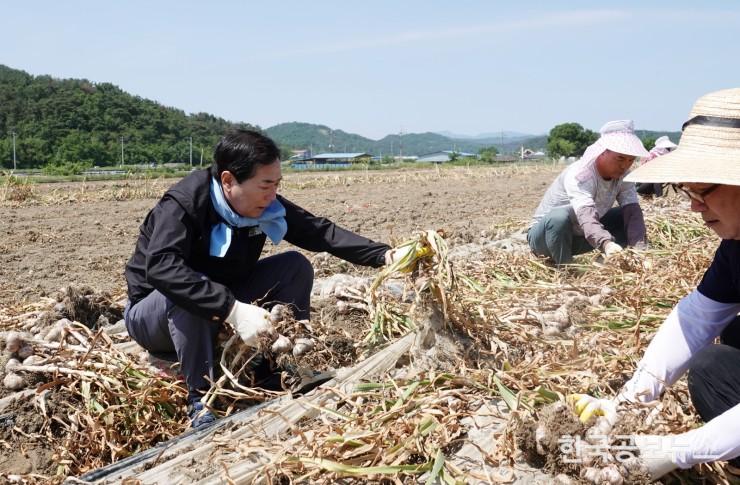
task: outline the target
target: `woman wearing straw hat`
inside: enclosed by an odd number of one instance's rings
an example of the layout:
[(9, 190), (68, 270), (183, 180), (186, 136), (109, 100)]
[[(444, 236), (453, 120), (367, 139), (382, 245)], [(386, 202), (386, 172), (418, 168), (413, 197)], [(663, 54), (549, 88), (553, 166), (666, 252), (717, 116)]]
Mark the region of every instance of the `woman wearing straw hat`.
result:
[[(600, 130), (600, 138), (587, 148), (581, 159), (566, 168), (549, 187), (536, 210), (527, 234), (527, 239), (533, 254), (549, 257), (556, 265), (571, 263), (573, 256), (595, 249), (600, 249), (608, 256), (621, 250), (624, 245), (644, 245), (645, 235), (645, 226), (634, 184), (625, 183), (623, 179), (636, 157), (646, 157), (648, 153), (634, 132), (634, 126), (631, 119), (607, 122)], [(620, 206), (612, 208), (616, 200)]]
[[(668, 136), (662, 136), (655, 140), (654, 147), (649, 152), (649, 156), (642, 160), (640, 164), (645, 164), (658, 157), (667, 154), (673, 150), (678, 146), (672, 142)], [(654, 195), (660, 198), (663, 194), (663, 184), (659, 183), (636, 183), (636, 189), (637, 193), (643, 195)]]
[[(688, 370), (688, 385), (692, 402), (706, 425), (681, 434), (665, 436), (637, 436), (635, 442), (651, 476), (655, 479), (676, 468), (687, 468), (700, 463), (729, 459), (728, 471), (740, 474), (740, 319), (737, 315), (740, 311), (740, 87), (711, 93), (700, 98), (693, 107), (676, 150), (636, 169), (627, 180), (675, 184), (676, 188), (690, 198), (691, 210), (699, 213), (707, 226), (723, 238), (713, 260), (697, 288), (678, 303), (653, 338), (635, 373), (614, 401), (600, 400), (584, 396), (590, 403), (584, 410), (584, 401), (577, 405), (583, 420), (594, 414), (613, 414), (619, 402), (627, 400), (647, 402), (657, 399), (665, 386), (673, 384)], [(718, 336), (720, 343), (713, 343)]]

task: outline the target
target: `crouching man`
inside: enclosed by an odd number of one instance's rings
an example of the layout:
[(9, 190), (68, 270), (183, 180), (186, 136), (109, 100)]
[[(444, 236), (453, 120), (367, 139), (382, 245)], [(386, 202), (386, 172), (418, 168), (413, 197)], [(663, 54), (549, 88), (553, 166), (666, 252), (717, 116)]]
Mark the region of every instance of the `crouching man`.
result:
[[(567, 167), (550, 186), (536, 210), (527, 235), (529, 245), (534, 254), (548, 257), (557, 265), (572, 263), (573, 256), (595, 249), (602, 250), (607, 256), (620, 251), (625, 245), (640, 246), (645, 244), (645, 224), (634, 185), (623, 180), (636, 157), (643, 157), (649, 155), (642, 143), (634, 133), (633, 122), (629, 120), (607, 122), (600, 130), (601, 137), (587, 148), (581, 159)], [(612, 208), (616, 200), (620, 206)]]
[(298, 252), (291, 251), (260, 259), (267, 236), (275, 245), (284, 240), (308, 251), (325, 251), (354, 264), (378, 267), (384, 265), (389, 247), (357, 235), (336, 225), (332, 221), (314, 215), (276, 193), (282, 177), (278, 148), (272, 140), (255, 131), (235, 130), (226, 134), (216, 146), (213, 165), (208, 169), (195, 171), (169, 189), (144, 219), (134, 252), (125, 269), (129, 299), (124, 316), (129, 335), (144, 348), (155, 353), (176, 353), (188, 388), (189, 414), (194, 428), (215, 420), (199, 400), (214, 378), (214, 346), (217, 335), (224, 322), (231, 324), (247, 344), (256, 346), (259, 335), (277, 336), (265, 309), (250, 302), (263, 301), (267, 308), (277, 303), (289, 305), (298, 320), (309, 319), (313, 271), (310, 262)]

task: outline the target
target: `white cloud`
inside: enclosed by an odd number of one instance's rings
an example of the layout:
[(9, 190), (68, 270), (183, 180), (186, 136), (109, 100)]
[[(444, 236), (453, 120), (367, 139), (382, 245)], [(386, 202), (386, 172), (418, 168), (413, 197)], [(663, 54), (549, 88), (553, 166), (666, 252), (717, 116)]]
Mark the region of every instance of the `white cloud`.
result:
[(425, 42), (471, 38), (488, 35), (517, 32), (526, 32), (535, 29), (561, 27), (586, 26), (611, 22), (628, 18), (632, 13), (618, 10), (590, 10), (553, 14), (536, 17), (529, 17), (519, 20), (509, 20), (492, 23), (430, 30), (409, 31), (362, 39), (355, 39), (339, 43), (325, 44), (260, 53), (256, 56), (261, 59), (268, 59), (317, 55), (383, 48)]

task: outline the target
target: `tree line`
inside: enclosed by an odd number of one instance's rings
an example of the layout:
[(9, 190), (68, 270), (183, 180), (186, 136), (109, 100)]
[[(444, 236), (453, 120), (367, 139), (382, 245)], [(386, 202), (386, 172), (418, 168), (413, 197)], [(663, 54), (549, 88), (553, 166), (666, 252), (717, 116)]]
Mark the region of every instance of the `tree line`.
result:
[[(586, 129), (579, 124), (574, 122), (558, 124), (550, 130), (547, 140), (547, 150), (548, 154), (551, 158), (570, 157), (579, 157), (584, 153), (587, 147), (593, 143), (599, 138), (599, 134), (591, 130)], [(643, 143), (647, 151), (653, 148), (656, 140), (659, 136), (668, 135), (671, 140), (678, 144), (681, 132), (662, 132), (643, 130), (636, 130), (636, 133)]]
[(227, 129), (234, 126), (255, 129), (260, 128), (243, 122), (238, 125), (207, 113), (187, 114), (183, 111), (129, 94), (112, 84), (72, 79), (61, 80), (46, 76), (33, 76), (25, 72), (0, 65), (0, 168), (13, 168), (13, 133), (15, 133), (15, 145), (18, 168), (63, 167), (78, 165), (82, 167), (121, 165), (123, 145), (123, 164), (189, 163), (191, 136), (194, 163), (200, 163), (201, 152), (205, 163), (210, 163), (214, 146)]

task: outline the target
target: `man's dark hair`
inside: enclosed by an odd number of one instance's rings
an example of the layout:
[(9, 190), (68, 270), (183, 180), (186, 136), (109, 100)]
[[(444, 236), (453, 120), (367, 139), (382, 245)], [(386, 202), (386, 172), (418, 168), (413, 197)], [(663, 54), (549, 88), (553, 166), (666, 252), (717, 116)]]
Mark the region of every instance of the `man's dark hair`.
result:
[(211, 173), (218, 181), (222, 172), (227, 171), (233, 174), (239, 184), (240, 183), (254, 176), (258, 164), (269, 165), (279, 159), (280, 152), (274, 141), (258, 132), (244, 129), (232, 129), (223, 136), (216, 146), (214, 156), (214, 162), (211, 168)]

